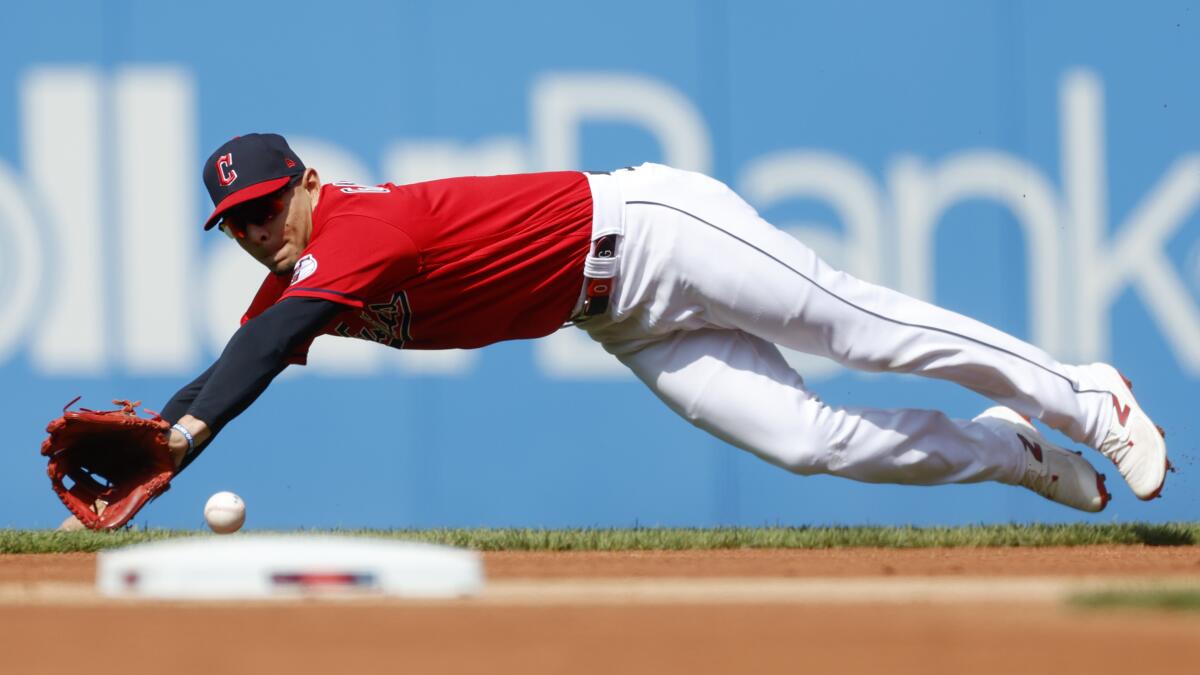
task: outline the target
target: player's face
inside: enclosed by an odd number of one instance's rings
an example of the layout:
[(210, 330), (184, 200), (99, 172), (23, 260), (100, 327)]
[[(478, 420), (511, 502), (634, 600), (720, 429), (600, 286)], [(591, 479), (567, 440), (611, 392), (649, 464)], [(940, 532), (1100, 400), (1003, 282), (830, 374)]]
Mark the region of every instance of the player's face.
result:
[[(244, 250), (274, 273), (283, 274), (291, 271), (307, 245), (311, 234), (312, 202), (308, 188), (310, 181), (320, 187), (315, 172), (310, 169), (281, 190), (238, 206), (227, 214), (221, 225), (222, 230), (237, 241)], [(308, 180), (311, 171), (313, 180)]]

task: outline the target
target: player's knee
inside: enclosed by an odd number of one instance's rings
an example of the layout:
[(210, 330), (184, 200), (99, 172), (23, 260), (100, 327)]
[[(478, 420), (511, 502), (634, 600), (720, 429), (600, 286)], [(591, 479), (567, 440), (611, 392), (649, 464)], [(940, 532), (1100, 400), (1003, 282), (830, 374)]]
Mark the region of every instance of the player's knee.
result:
[(800, 475), (814, 475), (828, 473), (833, 451), (829, 444), (811, 439), (805, 439), (798, 441), (794, 440), (774, 455), (775, 463), (790, 472)]
[(847, 424), (853, 424), (854, 420), (841, 411), (814, 399), (808, 402), (810, 415), (804, 415), (807, 421), (800, 430), (793, 429), (788, 438), (779, 440), (787, 443), (780, 455), (783, 467), (792, 472), (801, 475), (827, 474), (832, 472), (835, 466), (843, 461), (843, 454), (852, 435), (852, 429), (847, 429)]
[(776, 466), (798, 475), (807, 476), (833, 473), (833, 467), (839, 463), (840, 449), (835, 444), (814, 438), (779, 437), (767, 440), (761, 437), (732, 439), (724, 437), (743, 449)]

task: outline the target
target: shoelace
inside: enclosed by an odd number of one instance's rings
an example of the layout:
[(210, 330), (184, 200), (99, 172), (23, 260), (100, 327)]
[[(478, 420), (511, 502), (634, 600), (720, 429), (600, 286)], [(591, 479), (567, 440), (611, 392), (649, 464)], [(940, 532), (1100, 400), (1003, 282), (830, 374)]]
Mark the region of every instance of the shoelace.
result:
[(1132, 431), (1130, 428), (1124, 428), (1121, 433), (1115, 433), (1111, 431), (1099, 448), (1099, 452), (1119, 467), (1133, 446), (1131, 441)]

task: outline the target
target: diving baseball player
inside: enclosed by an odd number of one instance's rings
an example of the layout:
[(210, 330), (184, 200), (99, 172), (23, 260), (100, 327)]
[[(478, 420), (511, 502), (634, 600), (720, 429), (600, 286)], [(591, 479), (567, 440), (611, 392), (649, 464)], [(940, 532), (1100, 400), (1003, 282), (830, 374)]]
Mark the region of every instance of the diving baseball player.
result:
[[(654, 164), (600, 173), (562, 172), (448, 179), (407, 185), (323, 184), (277, 134), (250, 134), (225, 142), (205, 163), (202, 176), (216, 207), (203, 227), (218, 227), (269, 270), (236, 332), (214, 364), (175, 395), (163, 409), (176, 466), (185, 468), (220, 430), (251, 404), (289, 363), (303, 363), (313, 338), (326, 334), (369, 340), (402, 349), (476, 348), (504, 340), (541, 337), (573, 322), (634, 372), (657, 396), (688, 422), (795, 474), (830, 474), (867, 482), (924, 485), (992, 481), (1021, 486), (1082, 511), (1100, 512), (1110, 499), (1103, 478), (1084, 457), (1045, 440), (1029, 421), (1033, 417), (1111, 459), (1137, 498), (1158, 497), (1169, 468), (1164, 438), (1135, 400), (1129, 383), (1109, 364), (1063, 365), (1040, 349), (979, 322), (829, 268), (802, 242), (774, 227), (724, 184), (705, 176)], [(934, 410), (841, 408), (824, 404), (780, 355), (780, 346), (827, 357), (855, 369), (906, 373), (956, 382), (998, 403), (972, 420), (952, 419)]]

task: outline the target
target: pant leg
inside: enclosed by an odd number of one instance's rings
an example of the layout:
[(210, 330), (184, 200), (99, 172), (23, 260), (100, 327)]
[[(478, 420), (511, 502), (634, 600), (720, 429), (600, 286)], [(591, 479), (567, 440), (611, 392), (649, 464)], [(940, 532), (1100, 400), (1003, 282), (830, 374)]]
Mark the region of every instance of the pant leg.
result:
[(883, 410), (829, 407), (806, 389), (799, 374), (790, 368), (774, 344), (740, 331), (705, 329), (677, 332), (642, 348), (624, 353), (618, 357), (674, 411), (698, 427), (769, 462), (799, 474), (825, 473), (865, 482), (922, 485), (986, 481), (1015, 482), (1023, 469), (1022, 450), (982, 425), (951, 419), (939, 412), (920, 410)]
[(903, 372), (952, 381), (1059, 429), (1075, 440), (1091, 444), (1107, 429), (1107, 393), (1094, 389), (1083, 370), (1058, 362), (1041, 349), (970, 318), (858, 279), (828, 266), (800, 241), (772, 226), (722, 183), (701, 175), (653, 165), (617, 173), (626, 205), (624, 246), (611, 323), (588, 329), (598, 340), (637, 346), (636, 333), (649, 339), (675, 331), (709, 327), (742, 330), (779, 345), (820, 355), (859, 370)]

